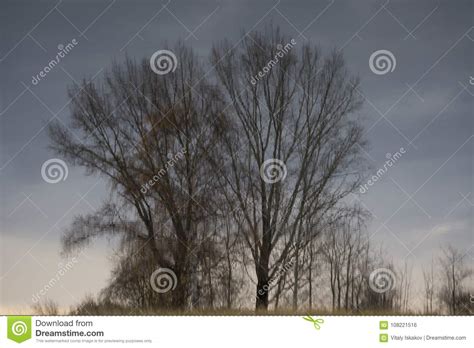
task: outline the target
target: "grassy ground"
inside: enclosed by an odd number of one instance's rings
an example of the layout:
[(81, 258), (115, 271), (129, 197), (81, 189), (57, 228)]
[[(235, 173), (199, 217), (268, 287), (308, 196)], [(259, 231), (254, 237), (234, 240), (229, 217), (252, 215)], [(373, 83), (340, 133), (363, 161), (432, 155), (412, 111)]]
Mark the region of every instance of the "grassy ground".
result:
[(183, 311), (168, 309), (137, 309), (114, 307), (93, 307), (86, 306), (72, 311), (72, 315), (149, 315), (172, 316), (294, 316), (317, 315), (359, 316), (398, 315), (444, 315), (439, 313), (424, 314), (413, 312), (403, 313), (399, 312), (382, 310), (376, 311), (330, 311), (326, 309), (297, 310), (289, 309), (283, 309), (263, 311), (257, 311), (250, 309), (200, 309)]
[[(145, 315), (152, 316), (303, 316), (307, 315), (324, 316), (408, 316), (443, 316), (448, 314), (439, 312), (433, 313), (423, 313), (420, 311), (403, 312), (390, 310), (375, 310), (351, 311), (339, 310), (333, 311), (326, 308), (300, 309), (295, 311), (291, 308), (279, 308), (276, 310), (271, 309), (267, 311), (256, 311), (252, 308), (236, 309), (208, 309), (180, 310), (153, 308), (133, 308), (110, 303), (100, 303), (89, 297), (78, 306), (72, 309), (60, 309), (52, 302), (48, 302), (36, 305), (32, 309), (32, 315), (87, 315), (110, 316), (141, 316)], [(458, 314), (461, 315), (473, 315), (467, 311)]]

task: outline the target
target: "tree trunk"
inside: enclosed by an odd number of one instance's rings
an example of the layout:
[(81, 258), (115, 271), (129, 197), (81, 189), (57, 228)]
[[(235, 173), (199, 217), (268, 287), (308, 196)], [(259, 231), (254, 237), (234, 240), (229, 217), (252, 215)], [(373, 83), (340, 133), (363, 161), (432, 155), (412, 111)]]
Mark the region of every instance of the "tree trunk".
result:
[(453, 257), (452, 268), (452, 312), (454, 316), (456, 313), (456, 302), (455, 295), (456, 291), (455, 286), (455, 271), (454, 267), (455, 265), (455, 261)]
[(298, 296), (299, 276), (299, 249), (297, 248), (294, 256), (296, 260), (295, 264), (294, 273), (294, 280), (293, 299), (293, 303), (292, 305), (294, 310), (296, 311), (298, 307)]
[(309, 284), (309, 310), (313, 309), (312, 308), (312, 275), (313, 257), (313, 246), (311, 241), (310, 248), (310, 253), (309, 272), (308, 278)]
[(259, 262), (257, 270), (257, 278), (256, 301), (256, 310), (262, 310), (266, 311), (268, 309), (269, 299), (268, 293), (269, 291), (269, 264), (270, 244), (265, 232), (264, 236), (260, 254)]

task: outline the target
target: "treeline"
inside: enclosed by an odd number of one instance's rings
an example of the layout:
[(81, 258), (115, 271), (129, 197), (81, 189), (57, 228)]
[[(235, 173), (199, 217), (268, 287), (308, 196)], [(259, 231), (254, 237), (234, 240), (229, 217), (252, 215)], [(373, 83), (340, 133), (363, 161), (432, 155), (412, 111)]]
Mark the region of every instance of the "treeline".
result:
[[(100, 81), (85, 81), (70, 88), (71, 122), (68, 127), (56, 122), (49, 128), (53, 150), (69, 163), (85, 168), (87, 173), (102, 176), (110, 184), (110, 196), (97, 212), (77, 217), (63, 237), (64, 252), (72, 252), (103, 236), (114, 236), (120, 240), (120, 248), (109, 283), (99, 299), (104, 305), (134, 309), (174, 310), (255, 308), (259, 310), (324, 306), (337, 310), (355, 311), (370, 309), (409, 310), (409, 281), (384, 289), (384, 281), (400, 273), (374, 250), (365, 233), (367, 214), (352, 196), (363, 181), (367, 167), (361, 152), (366, 145), (359, 112), (362, 101), (358, 92), (359, 81), (347, 71), (341, 52), (326, 54), (306, 43), (286, 44), (292, 40), (273, 27), (264, 31), (247, 35), (235, 46), (226, 41), (213, 45), (208, 64), (190, 48), (180, 42), (168, 51), (168, 57), (154, 61), (126, 59), (124, 63), (115, 63)], [(156, 69), (175, 65), (161, 74)]]

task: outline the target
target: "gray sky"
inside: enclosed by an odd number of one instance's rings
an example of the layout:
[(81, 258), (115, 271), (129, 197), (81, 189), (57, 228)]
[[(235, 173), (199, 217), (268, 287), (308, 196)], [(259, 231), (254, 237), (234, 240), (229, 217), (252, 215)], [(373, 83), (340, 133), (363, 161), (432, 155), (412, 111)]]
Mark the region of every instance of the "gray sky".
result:
[[(205, 58), (213, 42), (226, 38), (235, 43), (248, 31), (262, 29), (271, 21), (299, 43), (307, 40), (322, 47), (325, 51), (342, 48), (350, 70), (361, 77), (361, 92), (367, 100), (361, 114), (365, 117), (370, 149), (366, 155), (375, 173), (384, 163), (387, 153), (393, 154), (402, 147), (407, 151), (366, 193), (353, 198), (361, 200), (374, 216), (368, 229), (375, 243), (383, 243), (388, 256), (398, 263), (407, 258), (414, 267), (414, 277), (419, 279), (421, 267), (437, 254), (440, 246), (450, 243), (469, 254), (468, 261), (473, 263), (473, 167), (474, 140), (473, 99), (474, 94), (473, 45), (473, 2), (468, 0), (448, 1), (293, 1), (172, 1), (164, 8), (166, 2), (121, 0), (93, 1), (52, 1), (0, 0), (0, 313), (26, 309), (33, 303), (31, 299), (69, 260), (60, 257), (60, 236), (74, 216), (94, 210), (106, 196), (104, 184), (96, 177), (86, 177), (81, 169), (70, 166), (67, 179), (56, 184), (45, 183), (41, 175), (42, 163), (56, 156), (47, 149), (49, 141), (45, 127), (55, 118), (67, 123), (69, 115), (66, 87), (83, 78), (100, 77), (113, 59), (122, 60), (126, 54), (136, 58), (148, 57), (168, 43), (183, 39)], [(87, 293), (95, 293), (105, 285), (109, 276), (111, 251), (111, 242), (102, 241), (79, 256), (76, 263), (46, 295), (64, 306), (76, 303)], [(395, 70), (383, 75), (374, 74), (369, 67), (370, 54), (379, 50), (389, 50), (396, 59)], [(58, 53), (58, 45), (66, 45), (75, 38), (78, 44), (35, 86), (31, 81)]]

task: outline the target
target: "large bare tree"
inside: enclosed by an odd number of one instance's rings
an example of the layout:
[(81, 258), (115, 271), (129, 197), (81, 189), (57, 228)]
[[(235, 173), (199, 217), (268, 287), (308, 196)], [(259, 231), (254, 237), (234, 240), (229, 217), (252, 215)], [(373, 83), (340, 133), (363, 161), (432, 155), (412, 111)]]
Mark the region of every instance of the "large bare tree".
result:
[(365, 143), (362, 129), (356, 112), (362, 103), (357, 91), (359, 80), (348, 73), (341, 54), (335, 51), (323, 57), (320, 50), (282, 35), (278, 29), (269, 28), (265, 31), (246, 35), (238, 46), (234, 47), (227, 41), (215, 46), (212, 55), (212, 62), (216, 68), (218, 81), (226, 93), (226, 117), (229, 131), (222, 133), (222, 151), (225, 155), (225, 161), (219, 164), (221, 182), (228, 202), (239, 207), (235, 220), (242, 224), (241, 229), (244, 240), (253, 259), (257, 283), (256, 290), (256, 309), (267, 309), (269, 304), (269, 284), (282, 265), (293, 257), (295, 253), (321, 233), (333, 215), (342, 209), (352, 209), (347, 197), (360, 183), (364, 167), (360, 152)]
[(221, 110), (218, 91), (206, 81), (204, 69), (193, 51), (178, 43), (173, 49), (178, 65), (176, 71), (161, 75), (153, 72), (148, 59), (138, 62), (128, 58), (123, 64), (115, 63), (103, 80), (96, 83), (86, 81), (70, 89), (72, 116), (71, 131), (60, 123), (53, 124), (50, 129), (54, 150), (71, 162), (85, 168), (91, 174), (100, 174), (107, 180), (118, 203), (107, 203), (104, 208), (91, 215), (77, 218), (64, 239), (66, 250), (80, 245), (101, 234), (108, 233), (121, 234), (126, 244), (133, 240), (140, 240), (143, 248), (151, 251), (156, 267), (168, 267), (176, 274), (178, 284), (173, 294), (172, 304), (174, 308), (185, 308), (191, 291), (190, 286), (198, 251), (204, 238), (211, 240), (216, 228), (210, 219), (220, 214), (219, 209), (214, 203), (216, 187), (212, 171), (205, 160), (210, 148), (214, 147), (217, 139), (216, 128), (210, 126)]

